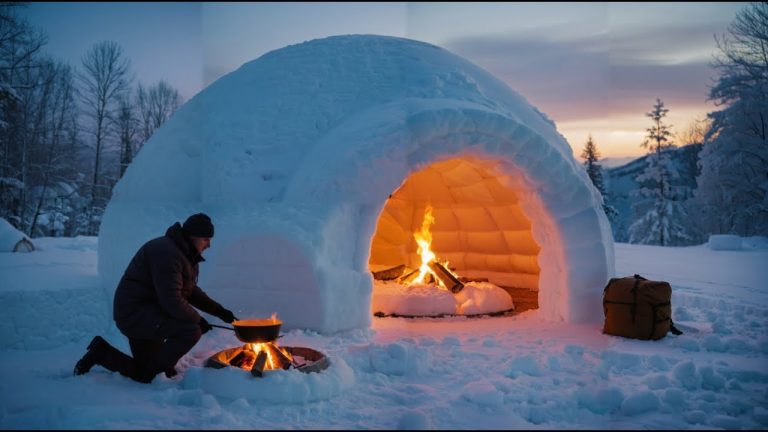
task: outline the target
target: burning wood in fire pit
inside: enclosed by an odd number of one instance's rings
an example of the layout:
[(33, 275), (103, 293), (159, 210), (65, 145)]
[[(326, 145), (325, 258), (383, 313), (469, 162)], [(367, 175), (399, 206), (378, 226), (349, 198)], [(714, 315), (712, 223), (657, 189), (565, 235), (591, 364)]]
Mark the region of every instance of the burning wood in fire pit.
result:
[(313, 349), (302, 347), (280, 347), (273, 343), (265, 343), (263, 344), (247, 344), (242, 347), (226, 349), (215, 354), (206, 361), (205, 366), (218, 369), (231, 366), (250, 371), (253, 376), (262, 377), (265, 371), (293, 368), (302, 372), (318, 372), (327, 368), (331, 363), (325, 355)]

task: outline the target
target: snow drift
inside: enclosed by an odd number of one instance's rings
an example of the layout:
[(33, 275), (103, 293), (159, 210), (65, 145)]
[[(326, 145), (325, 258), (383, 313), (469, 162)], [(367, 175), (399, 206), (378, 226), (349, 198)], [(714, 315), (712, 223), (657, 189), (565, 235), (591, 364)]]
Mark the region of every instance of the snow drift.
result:
[(236, 311), (237, 316), (267, 316), (276, 311), (288, 328), (306, 328), (326, 332), (368, 327), (371, 321), (372, 267), (412, 261), (416, 249), (408, 235), (420, 225), (426, 204), (435, 206), (435, 248), (463, 273), (486, 277), (492, 282), (538, 290), (540, 312), (546, 319), (576, 321), (600, 320), (600, 296), (605, 283), (614, 273), (613, 243), (610, 228), (601, 207), (602, 200), (553, 122), (510, 88), (480, 68), (439, 47), (412, 40), (355, 34), (315, 40), (273, 51), (222, 77), (185, 104), (145, 145), (114, 190), (99, 232), (99, 270), (108, 300), (132, 255), (143, 242), (162, 234), (169, 225), (201, 210), (212, 217), (217, 233), (201, 267), (200, 285), (214, 298)]

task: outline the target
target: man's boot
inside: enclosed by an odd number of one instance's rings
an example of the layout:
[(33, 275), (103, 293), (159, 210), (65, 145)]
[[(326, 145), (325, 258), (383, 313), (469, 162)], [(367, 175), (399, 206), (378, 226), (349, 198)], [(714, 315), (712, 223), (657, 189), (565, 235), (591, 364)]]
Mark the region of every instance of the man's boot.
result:
[(75, 366), (75, 375), (81, 375), (88, 372), (94, 365), (98, 364), (111, 371), (119, 373), (141, 383), (150, 383), (154, 378), (162, 369), (148, 365), (139, 364), (131, 357), (125, 354), (112, 346), (105, 340), (97, 335), (91, 342), (88, 347), (88, 351)]
[(90, 371), (91, 368), (96, 364), (103, 354), (105, 345), (109, 344), (100, 336), (95, 336), (88, 345), (86, 354), (76, 363), (74, 370), (74, 375), (82, 375)]

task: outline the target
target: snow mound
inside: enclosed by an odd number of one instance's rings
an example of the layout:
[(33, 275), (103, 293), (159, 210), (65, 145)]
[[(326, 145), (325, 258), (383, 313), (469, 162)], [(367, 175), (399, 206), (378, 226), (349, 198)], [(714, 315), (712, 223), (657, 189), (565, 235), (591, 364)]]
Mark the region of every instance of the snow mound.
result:
[(575, 395), (578, 405), (587, 409), (593, 413), (598, 414), (605, 414), (618, 411), (621, 407), (625, 397), (623, 392), (619, 387), (613, 386), (604, 386), (599, 388), (581, 388), (577, 390)]
[(14, 227), (7, 221), (3, 218), (0, 218), (0, 252), (30, 252), (34, 250), (34, 246), (29, 237)]
[(457, 313), (463, 315), (468, 315), (490, 313), (510, 310), (514, 307), (512, 299), (508, 292), (497, 286), (488, 282), (472, 282), (465, 285), (463, 290), (456, 294), (457, 308)]
[(406, 286), (396, 282), (375, 280), (372, 298), (372, 309), (374, 313), (379, 312), (389, 315), (393, 314), (409, 316), (470, 315), (492, 313), (512, 310), (514, 306), (512, 299), (507, 291), (489, 282), (468, 282), (461, 291), (455, 295), (448, 291), (433, 284)]
[(436, 316), (456, 313), (457, 304), (453, 294), (432, 284), (426, 285), (415, 285), (409, 287), (396, 282), (386, 281), (375, 281), (372, 299), (372, 311), (387, 314), (393, 314), (419, 316)]
[(416, 376), (423, 375), (428, 369), (431, 362), (431, 358), (430, 351), (406, 342), (402, 341), (384, 345), (372, 344), (369, 348), (369, 353), (370, 365), (373, 370), (387, 375), (406, 376)]
[(461, 392), (462, 398), (484, 407), (497, 408), (502, 406), (504, 401), (504, 393), (496, 389), (496, 388), (493, 384), (486, 380), (471, 382), (464, 386)]
[(658, 410), (660, 406), (659, 398), (651, 391), (645, 390), (647, 391), (642, 391), (629, 395), (621, 404), (621, 410), (623, 414), (631, 416)]

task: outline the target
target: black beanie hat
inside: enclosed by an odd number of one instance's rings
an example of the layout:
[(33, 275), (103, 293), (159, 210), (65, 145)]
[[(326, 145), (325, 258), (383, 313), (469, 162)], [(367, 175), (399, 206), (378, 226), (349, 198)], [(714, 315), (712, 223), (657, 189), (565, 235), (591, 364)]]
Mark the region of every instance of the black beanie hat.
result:
[(209, 216), (202, 213), (197, 213), (187, 218), (182, 227), (184, 231), (188, 236), (197, 237), (207, 237), (209, 238), (214, 236), (214, 227)]

